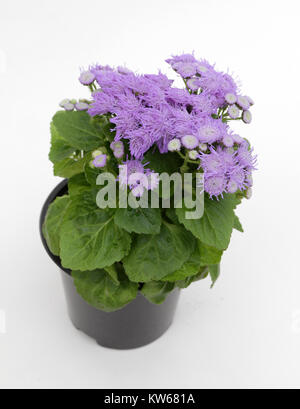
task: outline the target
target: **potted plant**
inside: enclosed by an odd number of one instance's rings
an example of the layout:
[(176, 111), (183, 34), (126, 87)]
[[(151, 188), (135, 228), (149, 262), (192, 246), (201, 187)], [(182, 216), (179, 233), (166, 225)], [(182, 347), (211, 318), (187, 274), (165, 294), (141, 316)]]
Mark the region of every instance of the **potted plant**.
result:
[(244, 198), (250, 198), (253, 184), (252, 175), (256, 160), (249, 142), (229, 129), (232, 121), (242, 121), (249, 125), (252, 119), (250, 108), (253, 104), (252, 99), (242, 95), (231, 75), (217, 71), (213, 65), (188, 54), (166, 60), (184, 82), (185, 88), (177, 88), (166, 75), (138, 75), (123, 67), (93, 66), (81, 73), (79, 81), (91, 91), (91, 98), (82, 100), (63, 100), (51, 123), (51, 148), (49, 157), (54, 165), (54, 174), (65, 179), (51, 194), (44, 205), (40, 223), (43, 243), (49, 255), (61, 269), (71, 319), (76, 327), (97, 340), (100, 345), (122, 349), (138, 347), (153, 341), (165, 332), (172, 322), (180, 291), (195, 282), (211, 276), (213, 285), (219, 276), (222, 255), (229, 245), (233, 229), (244, 231), (234, 211)]

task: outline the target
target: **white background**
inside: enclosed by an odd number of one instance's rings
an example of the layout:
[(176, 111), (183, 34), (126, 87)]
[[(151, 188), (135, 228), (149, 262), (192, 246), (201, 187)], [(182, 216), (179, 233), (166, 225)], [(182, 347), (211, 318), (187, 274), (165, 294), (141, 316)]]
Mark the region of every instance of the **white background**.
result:
[[(0, 388), (261, 388), (300, 387), (299, 179), (300, 37), (300, 6), (297, 0), (254, 0), (247, 2), (236, 0), (109, 0), (51, 0), (1, 1), (0, 12), (0, 148), (1, 186), (0, 239)], [(195, 285), (183, 293), (175, 323), (165, 336), (155, 343), (139, 350), (121, 352), (103, 349), (73, 328), (68, 320), (59, 273), (41, 246), (38, 230), (38, 218), (43, 201), (59, 180), (53, 177), (51, 165), (47, 158), (49, 147), (49, 122), (64, 97), (84, 97), (89, 94), (77, 82), (80, 67), (96, 62), (113, 65), (125, 64), (137, 72), (155, 73), (159, 69), (174, 77), (164, 60), (173, 54), (194, 51), (199, 58), (204, 57), (217, 64), (218, 68), (231, 71), (241, 79), (244, 92), (256, 100), (252, 126), (243, 126), (243, 135), (251, 140), (259, 156), (259, 170), (256, 174), (254, 198), (240, 207), (239, 212), (246, 234), (234, 233), (231, 246), (224, 258), (221, 278), (213, 291), (209, 289), (209, 281)]]

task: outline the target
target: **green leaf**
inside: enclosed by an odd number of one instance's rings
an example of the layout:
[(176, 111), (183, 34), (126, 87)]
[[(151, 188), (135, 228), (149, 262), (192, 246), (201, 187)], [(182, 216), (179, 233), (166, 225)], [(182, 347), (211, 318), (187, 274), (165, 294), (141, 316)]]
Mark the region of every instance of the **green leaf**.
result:
[(173, 291), (175, 287), (175, 283), (157, 282), (156, 282), (145, 283), (141, 291), (144, 296), (152, 303), (157, 304), (162, 304), (166, 299), (169, 294)]
[(238, 216), (235, 215), (234, 218), (234, 229), (235, 229), (240, 232), (243, 233), (244, 231), (244, 230), (240, 221), (238, 217)]
[(200, 281), (206, 279), (209, 273), (208, 268), (209, 267), (202, 267), (199, 273), (190, 277), (188, 277), (184, 280), (178, 281), (176, 282), (176, 286), (182, 289), (185, 289), (195, 282)]
[(89, 271), (83, 272), (73, 271), (72, 275), (74, 279), (74, 283), (78, 292), (85, 301), (92, 306), (100, 310), (107, 312), (112, 312), (121, 309), (135, 299), (138, 293), (138, 284), (131, 283), (126, 277), (125, 275), (121, 277), (120, 284), (116, 285), (110, 278), (108, 274), (103, 270), (97, 270), (93, 271)]
[(209, 270), (212, 281), (212, 287), (214, 286), (220, 275), (220, 266), (219, 264), (217, 265), (213, 265), (209, 266)]
[(68, 184), (68, 188), (70, 196), (73, 197), (80, 195), (87, 191), (91, 191), (91, 187), (86, 180), (84, 173), (79, 173), (81, 174), (76, 175), (69, 179)]
[(90, 151), (99, 147), (99, 146), (103, 141), (101, 137), (101, 131), (99, 127), (95, 124), (87, 112), (80, 112), (76, 111), (72, 112), (60, 111), (56, 113), (53, 119), (53, 123), (60, 137), (64, 139), (69, 145), (79, 150)]
[(179, 281), (185, 280), (188, 277), (196, 275), (200, 271), (201, 263), (201, 259), (200, 255), (199, 250), (196, 245), (196, 247), (194, 252), (188, 261), (178, 270), (171, 274), (170, 274), (162, 279), (162, 281), (174, 282)]
[(61, 137), (57, 131), (52, 121), (51, 126), (51, 149), (49, 154), (49, 158), (51, 162), (55, 163), (60, 162), (65, 159), (69, 157), (74, 153), (75, 149), (71, 146)]
[(216, 264), (220, 264), (223, 253), (223, 251), (214, 248), (206, 245), (198, 241), (198, 245), (200, 256), (201, 262), (201, 266), (206, 266)]
[(104, 270), (108, 273), (113, 282), (117, 285), (121, 284), (118, 278), (118, 271), (115, 264), (109, 267), (106, 267)]
[(71, 220), (80, 216), (86, 216), (96, 211), (100, 211), (96, 203), (96, 192), (93, 190), (85, 190), (80, 193), (74, 194), (71, 198), (70, 204), (65, 216), (64, 220), (66, 221)]
[(128, 208), (126, 209), (117, 209), (115, 216), (115, 223), (121, 228), (122, 228), (130, 233), (134, 232), (138, 234), (159, 234), (161, 227), (161, 213), (160, 209), (145, 208), (147, 209), (140, 208), (136, 209)]
[(166, 215), (167, 217), (173, 224), (178, 225), (180, 224), (177, 216), (176, 213), (175, 209), (167, 209), (166, 211)]
[(180, 222), (198, 238), (203, 243), (219, 250), (223, 250), (227, 249), (229, 245), (234, 223), (234, 213), (233, 209), (235, 206), (235, 200), (227, 194), (224, 199), (218, 200), (212, 200), (207, 197), (205, 199), (205, 211), (203, 216), (201, 219), (191, 220), (186, 219), (185, 216), (186, 209), (175, 209)]
[(70, 178), (78, 174), (83, 172), (85, 161), (84, 159), (76, 160), (69, 158), (68, 158), (54, 164), (54, 175), (57, 176), (65, 178)]
[(160, 234), (151, 236), (145, 235), (140, 235), (136, 238), (129, 255), (123, 261), (125, 270), (131, 281), (136, 282), (143, 282), (158, 281), (167, 275), (181, 268), (184, 263), (189, 259), (195, 247), (195, 240), (192, 235), (182, 227), (168, 224), (165, 221), (162, 225)]
[(49, 248), (52, 253), (57, 256), (60, 254), (60, 247), (59, 245), (61, 226), (64, 218), (70, 204), (70, 200), (69, 196), (64, 196), (62, 197), (58, 197), (54, 202), (50, 204), (43, 226), (43, 234)]
[(179, 155), (176, 153), (167, 153), (163, 155), (163, 160), (161, 155), (158, 150), (154, 151), (150, 150), (144, 157), (144, 163), (147, 163), (147, 168), (151, 169), (157, 173), (161, 174), (166, 172), (170, 175), (174, 173), (179, 172), (183, 162)]
[(96, 269), (108, 267), (119, 261), (130, 252), (131, 238), (129, 234), (115, 225), (113, 213), (97, 209), (98, 210), (84, 216), (78, 217), (63, 223), (61, 230), (61, 242), (60, 240), (62, 265), (66, 268), (83, 271), (92, 271)]

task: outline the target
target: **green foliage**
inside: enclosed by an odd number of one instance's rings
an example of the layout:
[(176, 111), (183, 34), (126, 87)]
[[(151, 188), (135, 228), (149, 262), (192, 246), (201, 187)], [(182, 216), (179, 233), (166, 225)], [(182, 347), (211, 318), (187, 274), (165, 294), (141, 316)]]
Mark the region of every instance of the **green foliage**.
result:
[(145, 283), (141, 291), (142, 293), (151, 303), (156, 304), (162, 304), (166, 299), (169, 294), (174, 290), (176, 284), (164, 282), (157, 282), (153, 281), (155, 282)]
[(242, 233), (244, 232), (242, 225), (238, 217), (235, 214), (234, 219), (234, 229)]
[(182, 164), (182, 160), (177, 153), (168, 153), (164, 155), (162, 160), (162, 156), (157, 148), (154, 152), (150, 151), (145, 155), (144, 162), (148, 164), (147, 167), (160, 174), (163, 173), (167, 173), (170, 175), (174, 173), (179, 172), (180, 174), (180, 168)]
[(200, 255), (201, 260), (200, 265), (203, 266), (201, 267), (215, 264), (219, 264), (221, 260), (223, 253), (223, 251), (214, 248), (206, 245), (199, 241), (198, 242), (198, 247)]
[[(50, 251), (61, 258), (63, 267), (72, 270), (75, 284), (79, 293), (90, 305), (108, 312), (122, 308), (136, 297), (140, 286), (142, 294), (152, 303), (159, 304), (165, 300), (169, 293), (179, 288), (186, 288), (198, 281), (206, 278), (210, 275), (213, 287), (220, 275), (220, 264), (223, 253), (228, 247), (233, 229), (243, 232), (242, 226), (234, 211), (245, 195), (242, 191), (235, 195), (226, 195), (220, 200), (211, 200), (206, 194), (204, 216), (197, 220), (186, 220), (186, 209), (132, 209), (100, 210), (96, 203), (96, 197), (100, 187), (96, 185), (97, 178), (104, 170), (117, 174), (120, 162), (114, 157), (110, 148), (110, 143), (114, 138), (113, 125), (108, 123), (105, 116), (93, 119), (85, 112), (68, 112), (60, 111), (54, 117), (51, 126), (51, 148), (49, 156), (54, 165), (54, 174), (68, 179), (68, 195), (56, 199), (49, 207), (43, 227), (43, 233)], [(148, 168), (160, 174), (165, 172), (170, 175), (182, 171), (183, 159), (176, 153), (169, 153), (162, 156), (157, 149), (149, 151), (145, 156), (144, 161)], [(92, 152), (99, 148), (109, 156), (106, 169), (91, 168)], [(128, 144), (125, 140), (125, 156), (129, 155)], [(190, 170), (197, 171), (192, 165), (188, 164)], [(173, 195), (173, 186), (169, 194)]]
[(205, 200), (205, 210), (204, 215), (201, 219), (191, 220), (186, 219), (185, 215), (186, 209), (176, 209), (176, 213), (180, 222), (197, 238), (203, 243), (219, 250), (224, 250), (228, 248), (234, 224), (234, 209), (236, 206), (236, 202), (230, 195), (226, 195), (224, 198), (218, 201), (209, 199), (206, 195)]
[(212, 287), (214, 286), (220, 275), (220, 266), (219, 264), (217, 265), (213, 265), (209, 266), (209, 271), (212, 281)]
[(85, 161), (84, 159), (76, 159), (68, 158), (54, 164), (54, 175), (57, 176), (65, 178), (70, 178), (74, 176), (83, 172)]
[(65, 159), (71, 156), (75, 151), (74, 147), (70, 146), (59, 134), (53, 123), (51, 123), (51, 149), (49, 154), (49, 158), (51, 162), (55, 163), (60, 162)]
[(173, 282), (185, 280), (187, 278), (195, 275), (200, 272), (201, 264), (201, 258), (199, 250), (197, 246), (195, 246), (195, 249), (193, 253), (187, 262), (184, 263), (182, 267), (178, 270), (166, 276), (162, 279), (162, 281)]
[(60, 241), (62, 265), (67, 268), (74, 270), (85, 271), (89, 271), (110, 266), (116, 262), (120, 261), (129, 253), (131, 241), (130, 235), (126, 232), (118, 227), (114, 222), (114, 214), (99, 210), (80, 217), (64, 222), (61, 229), (61, 239)]
[(181, 268), (185, 262), (189, 259), (195, 247), (195, 240), (192, 235), (182, 227), (169, 224), (165, 222), (162, 225), (160, 234), (156, 235), (140, 235), (135, 238), (129, 255), (123, 260), (124, 264), (125, 270), (131, 281), (136, 282), (143, 282), (158, 281), (167, 275)]
[(97, 269), (93, 271), (87, 271), (83, 272), (77, 271), (73, 271), (72, 274), (77, 291), (86, 302), (97, 309), (108, 312), (112, 312), (121, 309), (136, 298), (138, 291), (138, 284), (130, 282), (124, 274), (119, 276), (119, 284), (116, 284), (104, 270)]
[(50, 250), (53, 254), (58, 256), (60, 253), (60, 245), (59, 245), (61, 226), (63, 221), (66, 213), (70, 204), (70, 199), (67, 195), (62, 197), (58, 197), (49, 207), (43, 226), (43, 234), (48, 246)]
[(161, 218), (161, 213), (160, 209), (156, 209), (148, 208), (145, 209), (141, 208), (135, 209), (130, 208), (126, 209), (117, 209), (115, 216), (115, 223), (121, 228), (125, 230), (130, 233), (145, 234), (151, 234), (155, 235), (160, 233), (162, 219)]
[(91, 151), (99, 147), (99, 146), (103, 141), (101, 133), (101, 128), (95, 124), (87, 112), (80, 112), (76, 111), (72, 112), (58, 111), (53, 118), (53, 124), (57, 132), (64, 141), (70, 146), (76, 149), (76, 150)]

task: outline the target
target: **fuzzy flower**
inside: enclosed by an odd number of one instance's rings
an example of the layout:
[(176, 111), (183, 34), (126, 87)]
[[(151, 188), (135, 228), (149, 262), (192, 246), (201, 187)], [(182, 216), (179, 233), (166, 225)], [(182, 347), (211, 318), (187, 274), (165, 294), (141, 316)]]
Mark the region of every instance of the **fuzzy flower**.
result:
[(196, 63), (180, 62), (173, 64), (173, 69), (184, 78), (190, 78), (197, 74), (197, 67)]
[(212, 149), (210, 154), (202, 154), (201, 157), (201, 167), (203, 168), (205, 175), (209, 175), (224, 174), (226, 169), (225, 164), (223, 158), (219, 153)]
[(194, 91), (194, 92), (198, 90), (200, 86), (199, 87), (199, 82), (198, 78), (192, 78), (187, 81), (187, 85), (190, 90)]
[(228, 193), (234, 194), (235, 193), (238, 191), (238, 185), (234, 180), (230, 180), (227, 185), (227, 189), (226, 189)]
[(198, 147), (199, 142), (196, 136), (192, 135), (186, 135), (181, 138), (182, 145), (187, 149), (192, 150)]
[(232, 136), (230, 135), (226, 135), (223, 139), (223, 141), (222, 141), (224, 145), (228, 148), (230, 148), (234, 146), (234, 140)]
[(253, 150), (250, 150), (246, 147), (242, 145), (237, 152), (237, 159), (239, 164), (244, 168), (248, 170), (255, 170), (255, 169), (257, 158), (256, 156), (253, 156)]
[(238, 105), (233, 105), (228, 108), (228, 113), (230, 117), (230, 118), (234, 119), (238, 119), (240, 116), (240, 109), (236, 106)]
[(228, 104), (231, 105), (235, 104), (237, 101), (237, 97), (236, 95), (232, 93), (229, 93), (225, 95), (225, 99)]
[(250, 111), (248, 110), (249, 111), (244, 111), (243, 114), (242, 118), (244, 123), (249, 124), (251, 124), (252, 120), (252, 115)]
[(239, 145), (241, 145), (244, 141), (244, 139), (240, 136), (236, 134), (232, 135), (232, 137), (235, 143)]
[(248, 98), (244, 96), (238, 96), (237, 103), (237, 104), (241, 109), (245, 111), (249, 110), (250, 106), (250, 103)]
[(120, 66), (118, 67), (118, 71), (120, 74), (127, 75), (132, 73), (133, 72), (126, 67)]
[(92, 84), (95, 80), (96, 78), (94, 74), (90, 71), (86, 71), (82, 72), (79, 78), (80, 83), (87, 86)]
[(107, 160), (107, 156), (104, 154), (98, 156), (94, 159), (93, 163), (94, 167), (98, 168), (102, 168), (106, 166)]
[(201, 143), (205, 143), (212, 144), (222, 139), (226, 134), (227, 126), (221, 120), (217, 120), (209, 118), (203, 124), (200, 128), (198, 132), (198, 138), (200, 142)]
[(217, 176), (212, 176), (205, 179), (205, 190), (210, 196), (212, 199), (215, 195), (217, 198), (225, 192), (226, 186), (226, 180), (225, 176), (221, 175), (215, 175)]
[(145, 190), (153, 190), (158, 187), (159, 182), (159, 178), (157, 174), (148, 169), (146, 169), (144, 164), (137, 160), (129, 160), (125, 162), (119, 168), (119, 180), (120, 184), (123, 188), (129, 186), (135, 196), (138, 197), (142, 196)]

